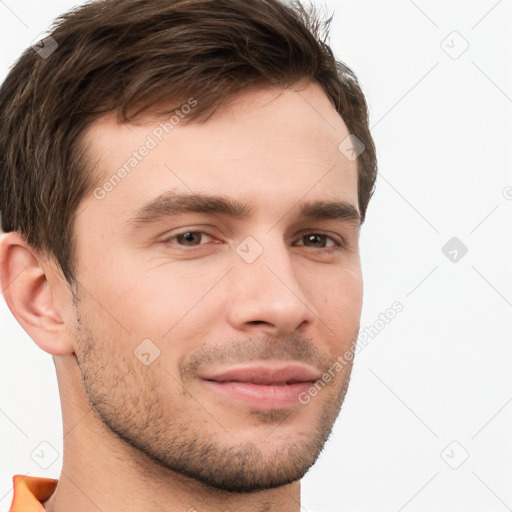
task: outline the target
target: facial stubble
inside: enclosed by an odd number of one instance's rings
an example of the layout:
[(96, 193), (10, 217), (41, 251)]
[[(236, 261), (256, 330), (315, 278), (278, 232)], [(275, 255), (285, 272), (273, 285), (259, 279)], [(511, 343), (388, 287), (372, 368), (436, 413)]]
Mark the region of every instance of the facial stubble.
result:
[[(108, 333), (99, 332), (81, 311), (80, 304), (76, 300), (77, 340), (76, 360), (81, 373), (84, 390), (95, 417), (101, 423), (108, 435), (113, 435), (127, 447), (126, 451), (140, 469), (174, 472), (192, 479), (212, 489), (237, 493), (248, 493), (279, 487), (301, 479), (317, 460), (329, 437), (347, 392), (352, 367), (351, 363), (319, 393), (318, 399), (324, 395), (324, 404), (312, 430), (298, 432), (298, 440), (288, 441), (281, 433), (299, 410), (270, 410), (250, 409), (247, 413), (253, 424), (265, 426), (266, 435), (250, 441), (240, 442), (224, 428), (227, 443), (219, 439), (218, 428), (221, 423), (211, 425), (218, 430), (206, 430), (204, 418), (194, 421), (187, 406), (191, 400), (198, 402), (181, 383), (179, 397), (183, 401), (171, 410), (165, 408), (166, 398), (162, 378), (169, 374), (176, 383), (181, 382), (159, 363), (144, 367), (129, 350), (122, 351)], [(298, 356), (300, 346), (312, 348), (302, 339), (297, 350), (297, 340), (291, 340), (296, 359), (302, 360), (308, 356), (307, 348)], [(272, 344), (261, 350), (260, 357), (269, 359), (275, 356), (276, 344)], [(245, 358), (252, 357), (258, 345), (252, 342)], [(208, 421), (215, 421), (215, 411), (209, 411)]]

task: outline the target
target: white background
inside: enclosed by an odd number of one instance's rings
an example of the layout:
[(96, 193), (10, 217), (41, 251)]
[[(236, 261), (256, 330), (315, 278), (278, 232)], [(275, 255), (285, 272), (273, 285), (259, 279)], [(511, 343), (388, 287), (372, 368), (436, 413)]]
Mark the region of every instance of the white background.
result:
[[(369, 101), (372, 130), (378, 151), (379, 177), (360, 240), (365, 290), (361, 329), (370, 326), (397, 300), (405, 308), (364, 347), (356, 358), (351, 384), (341, 415), (320, 459), (303, 480), (303, 512), (313, 511), (512, 511), (512, 349), (512, 202), (511, 141), (512, 129), (512, 1), (356, 0), (330, 0), (325, 4), (334, 14), (331, 42), (335, 54), (357, 73)], [(0, 333), (2, 352), (0, 360), (0, 510), (8, 510), (12, 496), (12, 475), (16, 473), (59, 478), (62, 457), (46, 470), (40, 468), (29, 455), (44, 440), (62, 452), (61, 410), (54, 367), (50, 355), (40, 350), (17, 324), (4, 302), (0, 299)], [(23, 49), (59, 14), (81, 2), (0, 0), (0, 81)], [(455, 236), (468, 248), (468, 253), (453, 263), (441, 250)]]

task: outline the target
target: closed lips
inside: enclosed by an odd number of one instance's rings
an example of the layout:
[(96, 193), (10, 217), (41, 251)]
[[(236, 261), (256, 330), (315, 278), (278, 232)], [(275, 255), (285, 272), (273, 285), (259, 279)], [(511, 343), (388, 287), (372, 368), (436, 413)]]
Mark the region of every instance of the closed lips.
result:
[(321, 374), (310, 367), (295, 364), (277, 367), (271, 367), (262, 365), (233, 368), (216, 373), (212, 375), (204, 375), (200, 377), (206, 380), (218, 382), (243, 382), (261, 385), (285, 385), (315, 381), (321, 378)]

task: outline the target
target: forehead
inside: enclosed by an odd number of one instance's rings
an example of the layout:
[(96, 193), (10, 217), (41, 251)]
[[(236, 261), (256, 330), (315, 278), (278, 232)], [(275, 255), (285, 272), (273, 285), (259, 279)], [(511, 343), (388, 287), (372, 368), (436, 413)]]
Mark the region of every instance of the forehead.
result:
[[(108, 205), (128, 215), (133, 213), (135, 207), (169, 190), (191, 193), (195, 192), (246, 197), (259, 193), (267, 199), (282, 202), (289, 198), (295, 202), (308, 194), (319, 197), (327, 195), (351, 202), (357, 210), (357, 161), (351, 161), (340, 151), (339, 146), (349, 135), (348, 129), (318, 84), (303, 84), (295, 90), (267, 89), (248, 91), (228, 100), (205, 122), (181, 122), (177, 115), (171, 124), (169, 119), (146, 119), (143, 125), (118, 124), (113, 115), (104, 116), (91, 126), (85, 137), (94, 165), (95, 184), (105, 193), (101, 207)], [(179, 116), (186, 118), (187, 107)]]

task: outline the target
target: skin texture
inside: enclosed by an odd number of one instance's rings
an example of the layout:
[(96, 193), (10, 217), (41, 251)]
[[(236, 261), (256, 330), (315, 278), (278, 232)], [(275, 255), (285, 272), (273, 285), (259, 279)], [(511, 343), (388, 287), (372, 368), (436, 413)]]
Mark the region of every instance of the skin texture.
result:
[[(298, 216), (298, 201), (343, 200), (358, 209), (356, 161), (349, 161), (337, 148), (349, 132), (319, 85), (302, 82), (287, 91), (275, 88), (247, 91), (224, 104), (206, 123), (178, 124), (128, 175), (101, 199), (88, 195), (79, 207), (75, 227), (78, 260), (75, 298), (53, 262), (29, 246), (15, 233), (3, 234), (0, 247), (2, 287), (10, 309), (39, 347), (55, 357), (64, 423), (63, 469), (56, 490), (44, 505), (50, 512), (106, 510), (141, 511), (300, 511), (300, 480), (317, 459), (341, 407), (350, 377), (351, 361), (309, 402), (271, 411), (248, 405), (209, 388), (198, 376), (254, 361), (273, 366), (285, 362), (302, 362), (321, 375), (356, 341), (362, 306), (362, 279), (359, 254), (359, 225), (332, 219), (301, 220)], [(143, 125), (118, 125), (110, 114), (97, 121), (86, 135), (99, 184), (104, 182), (141, 146), (159, 121), (146, 119)], [(220, 194), (250, 204), (254, 209), (247, 219), (209, 213), (179, 213), (136, 228), (128, 222), (145, 203), (166, 192)], [(263, 249), (253, 263), (246, 262), (235, 249), (249, 236)], [(148, 353), (160, 355), (146, 366), (133, 353), (144, 339)], [(332, 238), (307, 239), (310, 234), (325, 234)], [(202, 232), (187, 240), (177, 234)]]

